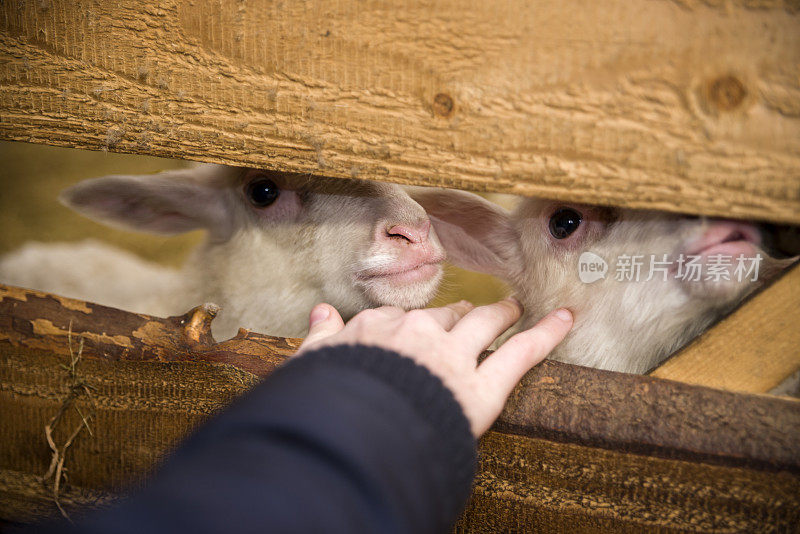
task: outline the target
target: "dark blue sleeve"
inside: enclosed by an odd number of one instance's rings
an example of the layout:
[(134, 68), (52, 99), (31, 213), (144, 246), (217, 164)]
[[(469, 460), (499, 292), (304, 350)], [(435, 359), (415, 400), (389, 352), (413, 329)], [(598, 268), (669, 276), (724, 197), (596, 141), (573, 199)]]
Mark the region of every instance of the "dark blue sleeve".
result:
[(406, 357), (374, 347), (339, 346), (308, 353), (289, 362), (189, 438), (163, 466), (145, 489), (114, 507), (85, 517), (75, 528), (78, 533), (204, 533), (331, 532), (430, 533), (447, 531), (468, 497), (475, 464), (475, 444), (466, 419), (451, 393), (436, 376)]

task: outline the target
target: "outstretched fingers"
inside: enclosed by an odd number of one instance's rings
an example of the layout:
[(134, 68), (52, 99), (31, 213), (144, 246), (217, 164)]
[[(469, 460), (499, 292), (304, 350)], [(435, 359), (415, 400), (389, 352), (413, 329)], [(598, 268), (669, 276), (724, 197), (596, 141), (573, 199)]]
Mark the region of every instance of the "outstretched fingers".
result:
[(478, 367), (478, 371), (484, 378), (490, 388), (498, 394), (502, 393), (505, 399), (514, 387), (530, 369), (544, 359), (565, 337), (573, 325), (573, 316), (567, 309), (557, 309), (546, 316), (531, 328), (515, 335), (510, 338)]

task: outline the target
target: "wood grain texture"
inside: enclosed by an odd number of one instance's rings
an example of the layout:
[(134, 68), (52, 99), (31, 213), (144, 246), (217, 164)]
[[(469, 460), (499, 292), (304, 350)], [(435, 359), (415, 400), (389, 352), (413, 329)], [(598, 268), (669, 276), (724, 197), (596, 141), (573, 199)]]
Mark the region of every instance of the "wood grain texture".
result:
[(542, 196), (592, 203), (800, 223), (800, 13), (796, 2), (775, 0), (694, 1), (634, 0), (544, 2), (456, 0), (281, 2), (269, 0), (49, 0), (30, 2), (9, 0), (0, 4), (0, 138), (273, 168), (337, 177), (351, 177)]
[(755, 393), (767, 393), (800, 369), (800, 329), (796, 323), (800, 313), (800, 266), (796, 266), (772, 285), (743, 304), (739, 309), (702, 335), (691, 344), (650, 373), (651, 376), (732, 391)]
[[(762, 396), (740, 395), (652, 378), (596, 370), (546, 361), (527, 376), (494, 429), (481, 439), (479, 469), (470, 503), (456, 527), (457, 532), (571, 531), (575, 532), (642, 531), (786, 531), (796, 527), (800, 512), (800, 404)], [(24, 289), (0, 286), (0, 411), (3, 415), (3, 432), (0, 436), (0, 520), (28, 521), (54, 512), (52, 488), (41, 481), (51, 456), (42, 429), (70, 396), (76, 377), (92, 395), (71, 400), (81, 411), (70, 412), (56, 439), (80, 422), (79, 414), (90, 414), (92, 433), (82, 432), (72, 445), (65, 465), (70, 475), (59, 496), (61, 505), (71, 512), (112, 502), (119, 489), (139, 486), (162, 456), (196, 425), (254, 385), (297, 348), (298, 341), (242, 332), (231, 340), (218, 343), (209, 335), (215, 308), (205, 305), (179, 317), (161, 319)], [(73, 348), (84, 340), (79, 362), (69, 365), (71, 331)]]
[(788, 473), (769, 473), (645, 456), (491, 431), (481, 439), (478, 473), (468, 507), (456, 526), (455, 532), (490, 533), (504, 532), (619, 533), (708, 532), (795, 532), (800, 518), (800, 480)]

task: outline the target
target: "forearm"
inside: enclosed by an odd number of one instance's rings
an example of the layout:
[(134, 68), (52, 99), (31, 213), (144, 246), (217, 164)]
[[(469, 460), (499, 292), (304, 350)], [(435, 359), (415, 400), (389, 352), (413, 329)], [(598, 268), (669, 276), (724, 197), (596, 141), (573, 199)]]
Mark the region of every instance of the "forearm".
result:
[(167, 462), (146, 489), (116, 507), (87, 518), (78, 528), (81, 532), (258, 532), (273, 531), (331, 532), (440, 532), (447, 529), (467, 498), (474, 467), (475, 444), (462, 410), (439, 379), (407, 358), (375, 348), (339, 346), (305, 354), (276, 371), (272, 376), (196, 433)]

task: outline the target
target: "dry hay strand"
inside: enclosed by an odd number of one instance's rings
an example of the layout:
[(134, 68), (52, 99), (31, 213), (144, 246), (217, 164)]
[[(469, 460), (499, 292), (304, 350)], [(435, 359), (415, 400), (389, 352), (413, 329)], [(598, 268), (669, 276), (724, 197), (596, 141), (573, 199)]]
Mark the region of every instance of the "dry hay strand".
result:
[[(69, 391), (57, 412), (44, 427), (45, 436), (52, 453), (49, 467), (42, 479), (45, 485), (52, 477), (52, 494), (54, 503), (63, 517), (71, 522), (71, 519), (62, 504), (60, 498), (62, 483), (66, 483), (68, 479), (65, 464), (67, 451), (81, 432), (85, 429), (90, 436), (94, 435), (89, 423), (94, 416), (95, 405), (90, 386), (82, 380), (78, 373), (77, 368), (82, 356), (84, 345), (84, 337), (80, 337), (77, 351), (73, 350), (72, 329), (72, 322), (70, 322), (68, 333), (69, 364), (61, 364), (62, 368), (67, 372), (66, 381)], [(70, 408), (73, 408), (80, 418), (80, 422), (68, 435), (67, 439), (60, 445), (55, 442), (54, 431)], [(76, 402), (82, 398), (87, 399), (91, 410), (85, 415)]]

